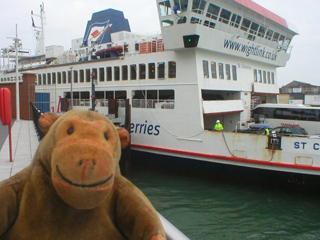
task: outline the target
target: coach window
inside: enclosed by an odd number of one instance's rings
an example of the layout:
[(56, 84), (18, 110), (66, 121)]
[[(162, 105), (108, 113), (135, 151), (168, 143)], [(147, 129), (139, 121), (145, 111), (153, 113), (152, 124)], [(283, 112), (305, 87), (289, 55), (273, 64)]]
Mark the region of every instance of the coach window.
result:
[(219, 63), (218, 65), (219, 71), (219, 79), (224, 79), (224, 68), (223, 63)]
[(112, 67), (106, 67), (107, 81), (112, 81)]
[(254, 69), (253, 72), (254, 82), (257, 82), (257, 78), (258, 80), (257, 75), (257, 69)]
[(231, 80), (231, 71), (230, 64), (227, 64), (225, 65), (226, 69), (226, 78), (227, 80)]
[(73, 71), (69, 70), (67, 76), (68, 74), (68, 83), (71, 83), (71, 76), (72, 72)]
[(232, 65), (232, 79), (236, 81), (237, 79), (237, 66), (236, 65)]
[(104, 68), (102, 67), (103, 68), (99, 68), (99, 80), (100, 82), (104, 82), (105, 81), (105, 77)]
[(217, 77), (217, 75), (216, 62), (211, 62), (211, 77), (216, 79)]
[(90, 82), (91, 78), (91, 74), (90, 69), (86, 69), (86, 82)]
[(275, 84), (275, 76), (273, 71), (271, 74), (271, 78), (272, 84)]
[(155, 79), (155, 63), (149, 63), (148, 66), (148, 78), (151, 79)]
[(139, 79), (142, 80), (146, 78), (146, 64), (139, 64)]
[(42, 76), (43, 80), (43, 85), (46, 85), (47, 84), (46, 80), (46, 76), (45, 72)]
[(165, 62), (158, 62), (158, 79), (164, 79), (165, 77)]
[(52, 74), (52, 84), (56, 84), (56, 74), (54, 71)]
[(65, 84), (66, 82), (66, 73), (64, 70), (62, 73), (62, 83)]
[(38, 84), (38, 85), (42, 85), (41, 74), (38, 74), (38, 82), (37, 80)]
[(79, 71), (75, 70), (73, 72), (73, 79), (74, 83), (78, 83), (78, 72)]
[(259, 75), (259, 83), (262, 83), (262, 71), (260, 70), (258, 71)]
[(61, 84), (62, 80), (62, 77), (61, 72), (56, 73), (58, 74), (58, 79), (57, 83), (60, 84)]
[(136, 64), (132, 64), (131, 66), (130, 64), (130, 79), (132, 80), (136, 80), (137, 79)]
[(201, 61), (203, 62), (203, 72), (204, 78), (209, 78), (209, 72), (208, 61), (206, 60)]
[(118, 66), (114, 66), (114, 79), (115, 81), (119, 81), (120, 79), (120, 67)]
[(127, 65), (123, 65), (122, 68), (122, 80), (128, 80), (128, 66)]
[(176, 62), (174, 61), (169, 61), (169, 78), (176, 78)]
[(51, 83), (51, 73), (47, 73), (47, 77), (48, 85), (52, 84)]

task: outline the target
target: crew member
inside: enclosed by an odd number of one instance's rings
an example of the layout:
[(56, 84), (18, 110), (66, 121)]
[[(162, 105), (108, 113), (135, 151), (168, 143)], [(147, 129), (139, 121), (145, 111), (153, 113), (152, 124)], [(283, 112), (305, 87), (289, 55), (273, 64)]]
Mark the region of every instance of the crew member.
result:
[(263, 134), (268, 135), (270, 134), (270, 132), (267, 125), (264, 125), (265, 133)]
[(222, 123), (221, 125), (220, 120), (217, 120), (215, 126), (214, 127), (214, 131), (223, 131), (223, 128), (224, 130)]

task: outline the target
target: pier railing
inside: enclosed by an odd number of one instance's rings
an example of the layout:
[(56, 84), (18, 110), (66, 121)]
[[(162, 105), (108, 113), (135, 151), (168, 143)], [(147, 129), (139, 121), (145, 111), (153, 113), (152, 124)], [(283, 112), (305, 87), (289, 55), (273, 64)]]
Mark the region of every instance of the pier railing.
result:
[(32, 110), (32, 117), (36, 131), (38, 138), (39, 141), (44, 137), (44, 133), (40, 130), (38, 122), (38, 120), (43, 113), (42, 112), (35, 104), (30, 101), (30, 105)]

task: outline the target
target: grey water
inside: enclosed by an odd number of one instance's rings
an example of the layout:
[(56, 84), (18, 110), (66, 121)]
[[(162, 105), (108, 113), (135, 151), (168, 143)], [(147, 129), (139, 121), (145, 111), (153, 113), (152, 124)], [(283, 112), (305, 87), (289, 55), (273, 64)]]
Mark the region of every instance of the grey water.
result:
[(302, 190), (298, 188), (280, 188), (272, 186), (239, 183), (235, 180), (212, 179), (204, 176), (164, 170), (149, 166), (134, 167), (132, 173), (127, 178), (135, 184), (149, 199), (157, 210), (166, 218), (192, 240), (229, 239), (299, 239), (303, 240), (310, 239), (320, 239), (320, 195), (318, 190)]

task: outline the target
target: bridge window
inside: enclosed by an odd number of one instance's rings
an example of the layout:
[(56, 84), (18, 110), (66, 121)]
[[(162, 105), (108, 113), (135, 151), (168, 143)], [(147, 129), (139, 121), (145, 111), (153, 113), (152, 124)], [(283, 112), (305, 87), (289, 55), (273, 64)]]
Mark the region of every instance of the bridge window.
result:
[(273, 41), (277, 42), (280, 36), (280, 34), (276, 32), (274, 32), (273, 39)]
[(210, 27), (211, 28), (215, 28), (215, 26), (216, 24), (207, 20), (204, 21), (204, 26)]
[(163, 20), (162, 23), (162, 27), (169, 27), (174, 25), (174, 24), (173, 20), (169, 19), (165, 19), (167, 20)]
[(263, 83), (266, 83), (266, 71), (263, 71)]
[(72, 72), (73, 71), (69, 70), (67, 76), (68, 74), (68, 83), (71, 83), (71, 76)]
[(262, 26), (261, 25), (258, 31), (258, 36), (262, 38), (264, 37), (266, 32), (266, 28)]
[(191, 22), (190, 20), (191, 24), (201, 24), (202, 20), (198, 18), (192, 17), (191, 18)]
[(273, 71), (271, 74), (271, 80), (272, 84), (275, 84), (275, 76)]
[(258, 73), (259, 73), (259, 83), (262, 83), (262, 71), (260, 69)]
[(177, 24), (182, 24), (187, 22), (187, 17), (185, 16), (184, 15), (183, 17), (177, 18), (176, 22), (177, 20)]
[(203, 12), (205, 8), (207, 1), (205, 0), (193, 0), (192, 11), (197, 13), (199, 14), (203, 14)]
[(206, 16), (215, 20), (217, 20), (218, 14), (219, 16), (220, 8), (220, 7), (215, 5), (211, 3), (210, 3), (208, 8)]
[(274, 32), (270, 29), (269, 28), (265, 37), (267, 40), (271, 40), (273, 33)]
[(105, 75), (104, 68), (99, 68), (99, 80), (100, 82), (104, 82), (105, 80)]
[(46, 82), (46, 74), (44, 74), (42, 75), (43, 81), (43, 85), (44, 85), (48, 84)]
[(160, 13), (162, 17), (167, 16), (172, 14), (172, 10), (171, 5), (169, 0), (164, 1), (160, 2), (159, 3), (160, 9)]
[(176, 6), (178, 6), (180, 11), (182, 12), (187, 11), (188, 5), (188, 1), (182, 0), (174, 0), (175, 7)]
[(223, 10), (221, 11), (219, 21), (224, 23), (227, 24), (229, 23), (230, 15), (231, 17), (231, 12), (225, 9), (221, 9)]
[(249, 19), (244, 18), (242, 22), (241, 28), (240, 29), (244, 31), (247, 31), (250, 26), (251, 22)]
[(233, 14), (231, 19), (230, 21), (230, 25), (236, 28), (238, 28), (240, 24), (241, 20), (241, 16), (237, 15), (238, 14)]
[(259, 24), (258, 24), (254, 22), (252, 22), (250, 29), (249, 33), (250, 32), (252, 34), (256, 35), (259, 27)]

